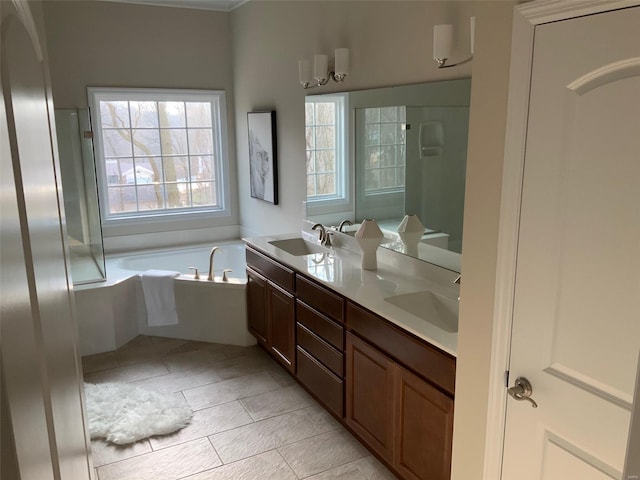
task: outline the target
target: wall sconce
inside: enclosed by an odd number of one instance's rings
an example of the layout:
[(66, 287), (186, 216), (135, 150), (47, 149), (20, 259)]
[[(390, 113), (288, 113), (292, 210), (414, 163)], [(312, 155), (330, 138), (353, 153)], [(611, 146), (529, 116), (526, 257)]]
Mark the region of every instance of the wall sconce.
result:
[(312, 84), (312, 75), (310, 62), (307, 60), (299, 60), (299, 80), (304, 89), (308, 89), (327, 84), (330, 78), (338, 83), (343, 82), (349, 71), (349, 49), (345, 48), (339, 48), (335, 50), (335, 58), (333, 64), (333, 69), (330, 68), (328, 55), (318, 54), (314, 55), (314, 63), (313, 78), (317, 82)]
[(453, 25), (447, 24), (435, 25), (433, 30), (434, 34), (433, 51), (433, 57), (438, 65), (438, 68), (449, 68), (466, 63), (472, 60), (474, 51), (475, 21), (475, 17), (470, 17), (470, 48), (471, 56), (465, 60), (452, 64), (447, 65), (446, 62), (451, 54), (453, 39)]

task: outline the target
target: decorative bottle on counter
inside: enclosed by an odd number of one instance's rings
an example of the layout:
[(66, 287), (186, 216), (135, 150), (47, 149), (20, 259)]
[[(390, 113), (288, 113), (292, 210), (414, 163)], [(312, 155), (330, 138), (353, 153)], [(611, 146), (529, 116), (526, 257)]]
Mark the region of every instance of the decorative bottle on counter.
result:
[(365, 219), (361, 224), (355, 234), (355, 237), (362, 251), (361, 264), (361, 268), (364, 270), (373, 270), (377, 269), (377, 249), (381, 242), (383, 237), (382, 232), (374, 219)]

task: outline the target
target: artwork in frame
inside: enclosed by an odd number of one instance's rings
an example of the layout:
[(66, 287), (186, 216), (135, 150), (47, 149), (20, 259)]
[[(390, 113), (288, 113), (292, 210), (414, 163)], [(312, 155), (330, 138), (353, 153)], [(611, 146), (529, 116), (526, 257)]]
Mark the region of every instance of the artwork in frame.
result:
[(251, 197), (260, 199), (278, 205), (277, 178), (276, 120), (276, 111), (267, 111), (265, 112), (248, 112), (248, 119), (249, 150), (250, 182)]

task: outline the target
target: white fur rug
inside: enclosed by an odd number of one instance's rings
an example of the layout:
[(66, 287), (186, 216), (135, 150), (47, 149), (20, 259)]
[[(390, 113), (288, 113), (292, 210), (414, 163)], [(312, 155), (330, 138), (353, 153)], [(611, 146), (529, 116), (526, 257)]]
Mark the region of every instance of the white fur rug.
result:
[(176, 396), (166, 395), (127, 384), (119, 383), (91, 384), (85, 382), (85, 389), (88, 419), (91, 438), (103, 438), (110, 442), (117, 444), (128, 444), (150, 436), (170, 433), (178, 430), (188, 425), (193, 413), (191, 408), (184, 399)]

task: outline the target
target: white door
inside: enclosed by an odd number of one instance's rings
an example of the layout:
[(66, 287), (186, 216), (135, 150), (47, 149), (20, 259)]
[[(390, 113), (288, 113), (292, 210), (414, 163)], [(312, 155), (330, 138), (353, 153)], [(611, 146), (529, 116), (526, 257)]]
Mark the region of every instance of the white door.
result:
[(636, 7), (539, 25), (535, 29), (535, 34), (516, 273), (509, 385), (513, 387), (516, 377), (526, 377), (532, 385), (536, 409), (528, 402), (508, 398), (502, 479), (587, 480), (622, 478), (623, 468), (640, 344), (640, 7)]
[(40, 4), (23, 0), (0, 1), (0, 67), (1, 71), (0, 132), (0, 261), (0, 330), (2, 338), (2, 377), (0, 383), (2, 402), (2, 476), (12, 480), (88, 480), (90, 476), (89, 441), (83, 419), (82, 386), (76, 346), (77, 329), (71, 311), (71, 301), (64, 242), (63, 215), (58, 181), (59, 168), (53, 156), (55, 132), (52, 128), (52, 108), (45, 53), (41, 40), (44, 32)]

